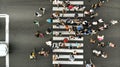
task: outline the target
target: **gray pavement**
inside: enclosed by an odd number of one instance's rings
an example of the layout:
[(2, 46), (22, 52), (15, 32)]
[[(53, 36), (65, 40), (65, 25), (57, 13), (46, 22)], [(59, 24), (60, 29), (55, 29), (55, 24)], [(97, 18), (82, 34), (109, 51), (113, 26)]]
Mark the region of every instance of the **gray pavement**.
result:
[[(45, 38), (36, 38), (34, 35), (34, 33), (38, 30), (39, 30), (44, 33), (47, 28), (51, 26), (51, 24), (47, 24), (46, 19), (50, 17), (50, 15), (52, 12), (52, 4), (48, 1), (50, 0), (0, 0), (0, 14), (5, 13), (10, 15), (10, 67), (53, 67), (51, 57), (51, 55), (47, 57), (38, 56), (37, 60), (36, 61), (32, 60), (29, 59), (29, 55), (33, 48), (37, 48), (37, 51), (39, 51), (41, 47), (44, 47), (49, 50), (51, 49), (45, 45), (45, 41), (50, 39), (53, 36), (50, 36), (46, 35)], [(91, 53), (92, 49), (96, 49), (96, 48), (94, 45), (91, 46), (88, 41), (88, 40), (90, 36), (87, 36), (86, 35), (84, 51), (85, 50), (84, 56), (85, 54), (85, 59), (87, 60), (90, 58), (92, 58), (93, 62), (95, 63), (96, 67), (120, 67), (120, 63), (119, 65), (120, 59), (120, 52), (119, 54), (120, 48), (119, 44), (120, 42), (120, 23), (117, 23), (119, 24), (113, 26), (106, 30), (99, 32), (100, 34), (104, 34), (105, 36), (105, 41), (111, 41), (117, 45), (117, 47), (115, 48), (105, 48), (102, 50), (105, 50), (108, 54), (108, 59), (106, 59), (100, 58), (95, 56)], [(120, 0), (111, 0), (107, 3), (105, 3), (105, 5), (97, 10), (99, 13), (99, 17), (95, 18), (104, 18), (107, 24), (108, 22), (108, 21), (112, 19), (116, 19), (119, 20), (120, 18), (120, 13), (119, 15), (120, 9), (120, 4), (119, 6)], [(40, 11), (37, 9), (40, 7), (45, 7), (47, 11), (45, 15), (41, 17), (38, 18), (34, 16), (34, 12), (36, 11)], [(34, 19), (36, 19), (40, 21), (40, 27), (37, 27), (37, 26), (33, 24)], [(3, 65), (4, 61), (4, 58), (0, 58), (0, 67), (4, 67), (6, 65)], [(67, 65), (62, 67), (80, 67), (80, 66), (72, 66)], [(90, 3), (85, 0), (85, 2), (88, 6), (89, 4)], [(97, 48), (97, 49), (101, 49), (103, 48)], [(82, 65), (81, 67), (84, 67)], [(0, 35), (1, 37), (1, 32)], [(2, 29), (3, 31), (3, 28)]]
[(0, 18), (0, 33), (1, 31), (0, 36), (0, 41), (5, 41), (5, 18)]

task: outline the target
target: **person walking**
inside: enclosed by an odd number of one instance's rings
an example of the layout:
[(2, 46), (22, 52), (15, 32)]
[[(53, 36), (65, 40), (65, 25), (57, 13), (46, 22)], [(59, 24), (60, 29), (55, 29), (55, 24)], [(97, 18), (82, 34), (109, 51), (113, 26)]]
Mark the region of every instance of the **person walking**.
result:
[(93, 62), (91, 60), (91, 58), (88, 64), (85, 60), (85, 67), (95, 67), (95, 63), (94, 65)]
[(99, 42), (103, 40), (104, 40), (104, 35), (97, 35), (97, 39)]
[(67, 14), (67, 12), (64, 8), (62, 11), (62, 18), (66, 12)]
[(35, 12), (35, 16), (37, 17), (41, 17), (43, 15), (38, 12)]
[(45, 14), (45, 10), (47, 9), (43, 8), (39, 8), (40, 11), (42, 11), (42, 14)]
[(30, 55), (30, 59), (32, 60), (36, 60), (37, 56), (36, 58), (36, 49), (34, 48)]
[(30, 55), (30, 59), (33, 60), (31, 59), (36, 59), (35, 54), (33, 51)]
[(40, 25), (38, 20), (34, 20), (34, 22), (33, 23), (39, 27)]
[(35, 34), (36, 37), (44, 38), (44, 34), (39, 31), (38, 30)]
[(42, 38), (44, 38), (44, 34), (43, 33), (39, 33), (39, 37)]
[(52, 18), (48, 18), (46, 21), (49, 23), (52, 23), (53, 21), (53, 19)]
[(75, 7), (71, 4), (68, 6), (69, 11), (73, 8)]
[(39, 37), (39, 33), (41, 32), (37, 31), (35, 34), (36, 37)]

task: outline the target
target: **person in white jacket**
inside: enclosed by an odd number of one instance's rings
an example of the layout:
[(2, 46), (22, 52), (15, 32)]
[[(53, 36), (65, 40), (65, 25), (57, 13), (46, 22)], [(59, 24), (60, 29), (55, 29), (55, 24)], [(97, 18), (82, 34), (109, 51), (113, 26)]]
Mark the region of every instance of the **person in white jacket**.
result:
[(51, 48), (52, 44), (52, 41), (46, 41), (46, 45), (50, 46)]

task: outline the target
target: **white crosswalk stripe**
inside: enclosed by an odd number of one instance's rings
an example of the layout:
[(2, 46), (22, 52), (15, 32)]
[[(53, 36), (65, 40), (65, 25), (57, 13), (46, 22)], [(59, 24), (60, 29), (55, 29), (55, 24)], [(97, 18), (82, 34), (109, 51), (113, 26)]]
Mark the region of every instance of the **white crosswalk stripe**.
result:
[[(75, 42), (77, 43), (65, 43), (65, 47), (66, 45), (67, 47), (71, 45), (74, 47), (78, 46), (83, 47), (84, 46), (83, 43), (79, 43)], [(59, 43), (55, 43), (55, 42), (52, 44), (58, 44), (59, 46)]]
[(63, 35), (75, 35), (75, 32), (73, 30), (72, 32), (66, 31), (53, 31), (53, 35), (57, 34), (55, 33), (57, 32), (61, 33)]
[[(74, 59), (83, 59), (85, 57), (82, 55), (72, 55), (76, 58)], [(70, 58), (70, 55), (59, 55), (58, 59), (59, 58)]]
[[(70, 1), (70, 4), (75, 5), (84, 5), (84, 1)], [(64, 3), (62, 2), (64, 1), (53, 1), (53, 5), (60, 4)]]
[[(53, 19), (53, 23), (59, 23), (61, 21), (58, 19)], [(65, 22), (67, 20), (65, 19), (60, 19)]]
[[(53, 29), (65, 29), (67, 28), (63, 25), (58, 25), (60, 26), (53, 25)], [(72, 26), (77, 27), (79, 26), (77, 25), (68, 25), (69, 28), (72, 28)]]
[(75, 11), (73, 10), (80, 11), (84, 11), (85, 7), (79, 8), (81, 9), (76, 10), (76, 8), (73, 8), (69, 10), (68, 8), (61, 7), (57, 8), (59, 7), (53, 7), (52, 10), (55, 11), (62, 11), (63, 9), (67, 11)]
[(78, 53), (83, 53), (83, 49), (54, 49), (53, 52), (62, 52), (69, 53), (73, 53), (75, 51)]
[(53, 64), (71, 64), (69, 65), (73, 64), (78, 65), (83, 65), (83, 61), (53, 61)]
[(81, 38), (75, 37), (71, 39), (68, 38), (70, 37), (64, 37), (66, 36), (62, 37), (57, 37), (53, 36), (53, 40), (57, 41), (55, 40), (61, 40), (62, 41), (66, 38), (70, 40), (71, 41), (83, 41), (84, 38), (82, 36)]
[[(59, 17), (74, 17), (75, 15), (75, 13), (65, 13), (64, 16), (61, 12)], [(83, 17), (83, 13), (78, 13), (78, 17)], [(54, 12), (53, 15), (55, 14)]]

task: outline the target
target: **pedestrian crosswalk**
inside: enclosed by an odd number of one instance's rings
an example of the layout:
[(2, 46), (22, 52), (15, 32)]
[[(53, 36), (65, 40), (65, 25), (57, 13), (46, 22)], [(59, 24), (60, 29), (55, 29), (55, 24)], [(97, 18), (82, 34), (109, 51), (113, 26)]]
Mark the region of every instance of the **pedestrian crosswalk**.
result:
[[(55, 53), (57, 55), (57, 59), (55, 60), (53, 60), (52, 64), (58, 64), (73, 65), (82, 65), (85, 63), (83, 62), (84, 56), (84, 51), (83, 49), (84, 45), (83, 40), (84, 42), (84, 37), (80, 36), (82, 37), (75, 36), (73, 37), (70, 35), (74, 35), (76, 34), (75, 31), (69, 31), (65, 29), (68, 27), (68, 28), (72, 28), (73, 26), (77, 28), (79, 26), (74, 24), (71, 25), (67, 23), (64, 24), (66, 25), (62, 24), (56, 25), (57, 23), (61, 23), (61, 19), (64, 22), (66, 22), (67, 18), (70, 18), (70, 20), (78, 19), (79, 18), (83, 18), (84, 16), (83, 17), (83, 12), (85, 8), (84, 3), (84, 1), (80, 0), (81, 1), (70, 0), (69, 3), (76, 7), (71, 8), (73, 9), (68, 9), (67, 7), (61, 6), (63, 5), (63, 1), (69, 2), (67, 1), (69, 0), (54, 0), (52, 4), (53, 4), (53, 9), (52, 7), (53, 14), (51, 15), (55, 15), (55, 12), (59, 12), (59, 15), (55, 18), (54, 18), (52, 22), (53, 22), (53, 41), (52, 45), (53, 49), (52, 48), (53, 55), (53, 57)], [(62, 11), (64, 10), (68, 11), (67, 12), (63, 14)], [(77, 18), (75, 18), (75, 16), (77, 13)], [(79, 8), (78, 10), (78, 6), (81, 6), (83, 7), (79, 7)], [(58, 34), (62, 34), (63, 35), (58, 35)], [(71, 57), (72, 54), (72, 59)], [(59, 4), (59, 8), (58, 6)], [(67, 25), (67, 27), (65, 26)], [(64, 41), (65, 40), (67, 41)]]

